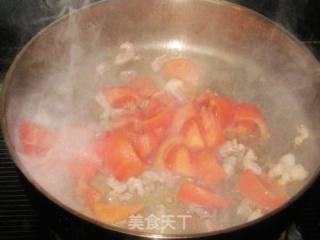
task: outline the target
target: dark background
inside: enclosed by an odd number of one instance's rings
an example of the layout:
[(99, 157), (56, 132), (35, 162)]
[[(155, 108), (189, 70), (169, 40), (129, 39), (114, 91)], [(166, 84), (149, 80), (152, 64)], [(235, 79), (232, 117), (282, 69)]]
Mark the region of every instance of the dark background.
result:
[[(84, 223), (78, 221), (48, 202), (42, 195), (37, 194), (34, 190), (21, 175), (10, 158), (2, 138), (0, 138), (0, 240), (7, 239), (89, 239), (89, 235), (82, 227)], [(2, 80), (14, 57), (25, 43), (41, 29), (68, 11), (66, 6), (77, 8), (89, 0), (0, 0), (0, 80)], [(320, 0), (239, 0), (234, 2), (241, 4), (261, 13), (282, 25), (299, 39), (320, 59)], [(293, 240), (309, 239), (314, 240), (320, 239), (320, 184), (319, 180), (307, 195), (299, 212), (292, 220), (291, 231), (288, 235), (288, 239)]]

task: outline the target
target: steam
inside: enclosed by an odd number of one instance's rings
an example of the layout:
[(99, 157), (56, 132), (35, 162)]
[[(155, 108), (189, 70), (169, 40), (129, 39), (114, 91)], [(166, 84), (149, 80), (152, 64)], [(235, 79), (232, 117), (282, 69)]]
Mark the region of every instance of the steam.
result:
[[(163, 50), (145, 49), (139, 61), (124, 61), (125, 67), (113, 65), (115, 57), (119, 52), (119, 46), (110, 46), (102, 41), (107, 41), (109, 36), (101, 37), (102, 31), (101, 26), (90, 25), (84, 35), (76, 18), (71, 17), (63, 29), (56, 32), (43, 46), (37, 43), (42, 53), (22, 62), (27, 63), (26, 69), (30, 70), (21, 82), (26, 83), (25, 95), (18, 96), (22, 102), (18, 109), (11, 107), (14, 116), (18, 116), (17, 124), (22, 120), (28, 120), (46, 127), (57, 133), (58, 138), (56, 147), (44, 157), (37, 159), (30, 159), (22, 155), (20, 157), (31, 176), (59, 200), (74, 208), (77, 201), (72, 194), (74, 186), (73, 178), (70, 174), (70, 167), (78, 157), (87, 161), (95, 161), (90, 148), (93, 139), (106, 129), (101, 128), (99, 107), (95, 99), (101, 89), (109, 84), (119, 84), (120, 79), (146, 72), (142, 69), (146, 66), (150, 68), (150, 64), (156, 57), (165, 56)], [(296, 89), (310, 89), (309, 82), (300, 80), (304, 78), (299, 71), (279, 72), (273, 69), (266, 69), (267, 74), (253, 59), (237, 55), (232, 52), (227, 52), (223, 49), (187, 44), (187, 54), (199, 55), (199, 62), (207, 72), (208, 85), (218, 86), (232, 92), (236, 98), (244, 101), (258, 99), (256, 103), (260, 104), (268, 115), (272, 116), (276, 111), (278, 115), (273, 122), (277, 133), (286, 142), (290, 126), (294, 124), (292, 119), (303, 123), (304, 118), (296, 97), (281, 85), (281, 81), (291, 81)], [(73, 13), (78, 9), (99, 1), (95, 0), (44, 0), (41, 7), (47, 11), (46, 16), (36, 17), (25, 23), (25, 30), (39, 24), (44, 25), (56, 19)], [(301, 12), (309, 0), (303, 0), (293, 3), (284, 0), (278, 2), (275, 19), (283, 23), (285, 27), (295, 31), (298, 22), (302, 17)], [(283, 56), (270, 50), (270, 54), (265, 56), (265, 62), (279, 61), (279, 65), (283, 64), (283, 59), (274, 59), (274, 56)], [(270, 47), (252, 44), (252, 48), (257, 47), (257, 54), (269, 52), (262, 47)], [(174, 80), (168, 87), (178, 91), (182, 84)], [(160, 68), (161, 58), (152, 65), (155, 71)], [(14, 126), (15, 143), (19, 143), (18, 136), (18, 128)], [(175, 41), (169, 46), (182, 49), (179, 41)], [(287, 124), (278, 124), (277, 119), (282, 119)], [(272, 104), (264, 101), (264, 99), (273, 99)], [(296, 68), (288, 63), (289, 71)], [(269, 86), (269, 80), (278, 84)], [(277, 145), (283, 149), (286, 143)], [(68, 133), (60, 130), (69, 128)], [(145, 48), (150, 43), (143, 43)], [(279, 102), (286, 106), (279, 107)], [(292, 117), (297, 112), (302, 114)], [(262, 95), (257, 97), (257, 91)], [(223, 95), (228, 91), (221, 91)], [(33, 71), (37, 74), (28, 74)], [(130, 45), (126, 50), (131, 50)], [(278, 64), (272, 64), (270, 68)]]

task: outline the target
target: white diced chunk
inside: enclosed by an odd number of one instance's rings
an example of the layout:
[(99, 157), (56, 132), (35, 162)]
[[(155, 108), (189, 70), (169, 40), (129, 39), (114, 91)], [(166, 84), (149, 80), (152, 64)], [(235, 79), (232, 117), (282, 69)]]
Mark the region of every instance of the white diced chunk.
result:
[(257, 209), (249, 215), (248, 220), (248, 221), (252, 221), (259, 218), (263, 215), (262, 211), (259, 209)]
[(308, 129), (303, 125), (299, 125), (297, 128), (298, 135), (294, 138), (294, 142), (296, 146), (298, 146), (302, 144), (308, 137), (309, 139), (309, 134), (310, 136)]
[(273, 178), (278, 177), (282, 175), (284, 171), (283, 165), (281, 164), (276, 164), (272, 167), (271, 168), (268, 173), (268, 177), (269, 176)]
[(291, 168), (289, 172), (290, 174), (291, 179), (294, 181), (301, 181), (307, 178), (308, 177), (308, 173), (304, 167), (300, 164), (298, 164), (296, 165)]
[(121, 65), (126, 63), (130, 61), (139, 59), (139, 58), (136, 54), (133, 44), (129, 42), (126, 42), (120, 45), (120, 49), (123, 51), (117, 55), (114, 63), (117, 65)]
[(296, 160), (295, 159), (295, 155), (291, 153), (290, 153), (283, 155), (280, 160), (280, 164), (286, 169), (287, 168), (289, 168), (295, 165)]

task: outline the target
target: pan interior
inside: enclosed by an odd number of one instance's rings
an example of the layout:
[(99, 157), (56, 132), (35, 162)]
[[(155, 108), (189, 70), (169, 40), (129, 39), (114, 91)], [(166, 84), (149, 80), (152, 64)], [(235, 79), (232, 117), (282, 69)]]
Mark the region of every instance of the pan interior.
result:
[[(31, 120), (52, 128), (59, 128), (75, 122), (82, 122), (100, 132), (100, 122), (95, 97), (101, 88), (126, 83), (120, 74), (127, 70), (133, 70), (142, 75), (151, 77), (161, 85), (161, 78), (151, 70), (151, 61), (164, 54), (171, 56), (180, 55), (191, 59), (201, 67), (203, 72), (201, 89), (208, 89), (241, 102), (248, 102), (257, 105), (266, 117), (273, 139), (265, 145), (263, 150), (257, 150), (266, 165), (279, 159), (284, 153), (294, 153), (298, 161), (302, 163), (311, 175), (308, 179), (287, 189), (292, 197), (296, 195), (318, 171), (320, 163), (317, 159), (319, 139), (319, 112), (317, 108), (319, 103), (319, 88), (318, 65), (308, 52), (294, 39), (268, 21), (239, 7), (219, 1), (155, 1), (123, 0), (125, 1), (106, 1), (83, 10), (52, 25), (36, 37), (24, 50), (15, 61), (7, 76), (7, 83), (5, 109), (5, 118), (8, 136), (7, 140), (18, 165), (34, 184), (40, 187), (56, 201), (89, 218), (93, 218), (75, 195), (73, 182), (68, 168), (69, 158), (85, 143), (85, 135), (76, 136), (63, 142), (54, 164), (49, 166), (41, 162), (33, 161), (19, 153), (18, 124), (23, 119)], [(118, 67), (113, 64), (115, 57), (119, 52), (120, 43), (132, 42), (141, 59)], [(309, 129), (310, 135), (307, 143), (298, 148), (294, 147), (293, 140), (297, 133), (296, 129), (301, 123)], [(195, 224), (187, 233), (203, 233), (209, 231)], [(216, 215), (228, 222), (232, 216), (222, 212)], [(97, 66), (103, 62), (106, 67), (103, 74), (97, 73)], [(240, 224), (238, 220), (230, 223), (229, 228)], [(119, 224), (120, 229), (127, 229), (127, 225)], [(108, 228), (108, 224), (99, 223)]]

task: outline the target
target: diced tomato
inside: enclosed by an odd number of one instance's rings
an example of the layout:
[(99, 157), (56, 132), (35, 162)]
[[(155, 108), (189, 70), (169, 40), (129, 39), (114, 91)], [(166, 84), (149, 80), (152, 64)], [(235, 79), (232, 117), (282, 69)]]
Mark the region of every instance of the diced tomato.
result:
[(219, 122), (223, 128), (227, 126), (232, 123), (233, 118), (236, 105), (236, 103), (232, 100), (228, 98), (220, 96), (214, 95), (214, 94), (210, 92), (206, 92), (198, 98), (198, 103), (202, 106), (206, 107), (207, 108), (214, 113)]
[(166, 164), (167, 168), (181, 175), (190, 177), (194, 176), (194, 168), (192, 164), (192, 160), (191, 155), (187, 147), (183, 145), (177, 145), (171, 149), (168, 153), (166, 160)]
[(232, 201), (221, 196), (208, 190), (205, 188), (199, 186), (190, 181), (186, 181), (184, 182), (183, 182), (179, 189), (177, 194), (177, 198), (184, 203), (197, 205), (201, 207), (212, 209), (217, 208), (227, 208), (232, 206), (233, 202)]
[(110, 204), (106, 202), (100, 201), (94, 204), (91, 208), (96, 218), (104, 223), (112, 224), (115, 223), (128, 219), (131, 215), (135, 215), (143, 210), (144, 206), (142, 203), (136, 203), (114, 204)]
[(234, 121), (236, 123), (244, 120), (248, 121), (251, 121), (257, 125), (259, 129), (260, 133), (260, 135), (264, 138), (269, 138), (270, 134), (266, 123), (263, 116), (259, 110), (254, 106), (249, 104), (240, 104), (235, 107)]
[(111, 118), (111, 124), (113, 129), (117, 128), (134, 129), (138, 129), (139, 127), (139, 125), (142, 120), (144, 116), (144, 114), (142, 110), (138, 109), (133, 109), (135, 110), (125, 110), (122, 112)]
[(173, 109), (168, 109), (160, 112), (156, 115), (149, 118), (144, 119), (141, 123), (140, 121), (140, 128), (146, 131), (157, 129), (167, 129), (171, 122), (173, 114)]
[(205, 143), (200, 130), (198, 122), (194, 119), (190, 119), (185, 123), (183, 128), (182, 130), (182, 134), (184, 138), (184, 142), (189, 149), (193, 151), (198, 151), (204, 148), (205, 147)]
[(139, 104), (143, 101), (143, 99), (138, 93), (131, 89), (127, 87), (108, 87), (103, 90), (103, 93), (107, 100), (111, 105), (112, 107), (119, 108), (132, 108)]
[(85, 203), (89, 210), (91, 210), (97, 220), (110, 224), (119, 222), (125, 220), (132, 215), (136, 214), (143, 210), (144, 206), (142, 203), (111, 204), (104, 201), (101, 193), (83, 181), (78, 188), (79, 191), (83, 197)]
[(141, 159), (142, 161), (150, 163), (150, 159), (149, 158), (156, 150), (161, 140), (162, 134), (158, 132), (154, 131), (149, 131), (151, 132), (143, 133), (137, 133), (134, 138), (134, 144), (136, 151), (138, 155)]
[(168, 156), (169, 151), (182, 142), (182, 138), (181, 137), (173, 136), (169, 136), (161, 143), (156, 154), (155, 165), (157, 168), (164, 169), (166, 168), (166, 160)]
[(149, 131), (150, 130), (159, 129), (167, 129), (172, 120), (175, 108), (177, 103), (174, 98), (173, 98), (167, 94), (161, 94), (151, 98), (148, 106), (146, 107), (145, 112), (145, 116), (143, 120), (144, 121), (141, 121), (139, 125), (140, 125), (141, 129)]
[(252, 137), (256, 137), (258, 133), (258, 129), (256, 123), (252, 122), (254, 121), (245, 120), (241, 120), (231, 124), (227, 129), (228, 134), (232, 137), (230, 138), (238, 137), (241, 139), (246, 139)]
[(45, 155), (52, 147), (56, 139), (56, 135), (49, 129), (40, 125), (30, 122), (26, 121), (22, 121), (19, 128), (19, 132), (20, 144), (22, 152), (26, 155), (32, 157), (37, 157)]
[(194, 161), (194, 167), (196, 174), (202, 181), (205, 186), (212, 187), (216, 186), (218, 183), (227, 178), (227, 176), (224, 170), (219, 163), (213, 151), (209, 150), (204, 150), (195, 156)]
[(76, 157), (71, 164), (71, 172), (72, 174), (75, 178), (80, 179), (86, 182), (88, 182), (95, 176), (97, 172), (100, 167), (100, 165), (96, 160), (90, 161), (90, 159), (83, 159), (80, 155), (77, 159)]
[(155, 95), (151, 98), (150, 99), (149, 103), (145, 109), (145, 113), (147, 117), (153, 116), (162, 111), (169, 109), (176, 108), (178, 103), (176, 99), (172, 96), (166, 93), (162, 93)]
[(256, 203), (261, 207), (265, 208), (267, 210), (272, 210), (280, 206), (287, 201), (287, 196), (284, 189), (279, 185), (272, 179), (265, 176), (260, 176), (256, 175), (250, 170), (245, 170), (240, 178), (238, 185), (239, 191), (247, 198)]
[(134, 78), (128, 82), (128, 86), (144, 98), (148, 98), (155, 94), (155, 93), (159, 91), (159, 90), (155, 82), (148, 78)]
[(177, 109), (174, 115), (170, 128), (169, 132), (174, 134), (175, 133), (179, 133), (183, 127), (184, 125), (189, 119), (194, 118), (197, 116), (197, 112), (195, 107), (193, 103), (191, 102), (189, 102), (185, 104)]
[(145, 171), (147, 166), (142, 162), (135, 151), (133, 146), (130, 140), (129, 134), (124, 130), (117, 129), (111, 132), (106, 133), (99, 138), (96, 143), (96, 152), (98, 157), (103, 160), (104, 164), (103, 171), (109, 172), (119, 180), (122, 181), (127, 179), (131, 177), (140, 175), (144, 171)]
[(222, 145), (225, 141), (225, 137), (222, 129), (219, 122), (217, 120), (212, 112), (205, 108), (200, 109), (200, 119), (202, 134), (205, 140), (207, 148), (208, 147), (214, 147)]
[(194, 85), (198, 85), (200, 80), (200, 70), (199, 66), (194, 63), (190, 60), (185, 58), (176, 58), (168, 61), (162, 66), (161, 73), (162, 77), (167, 80), (174, 79), (178, 79), (190, 84)]

